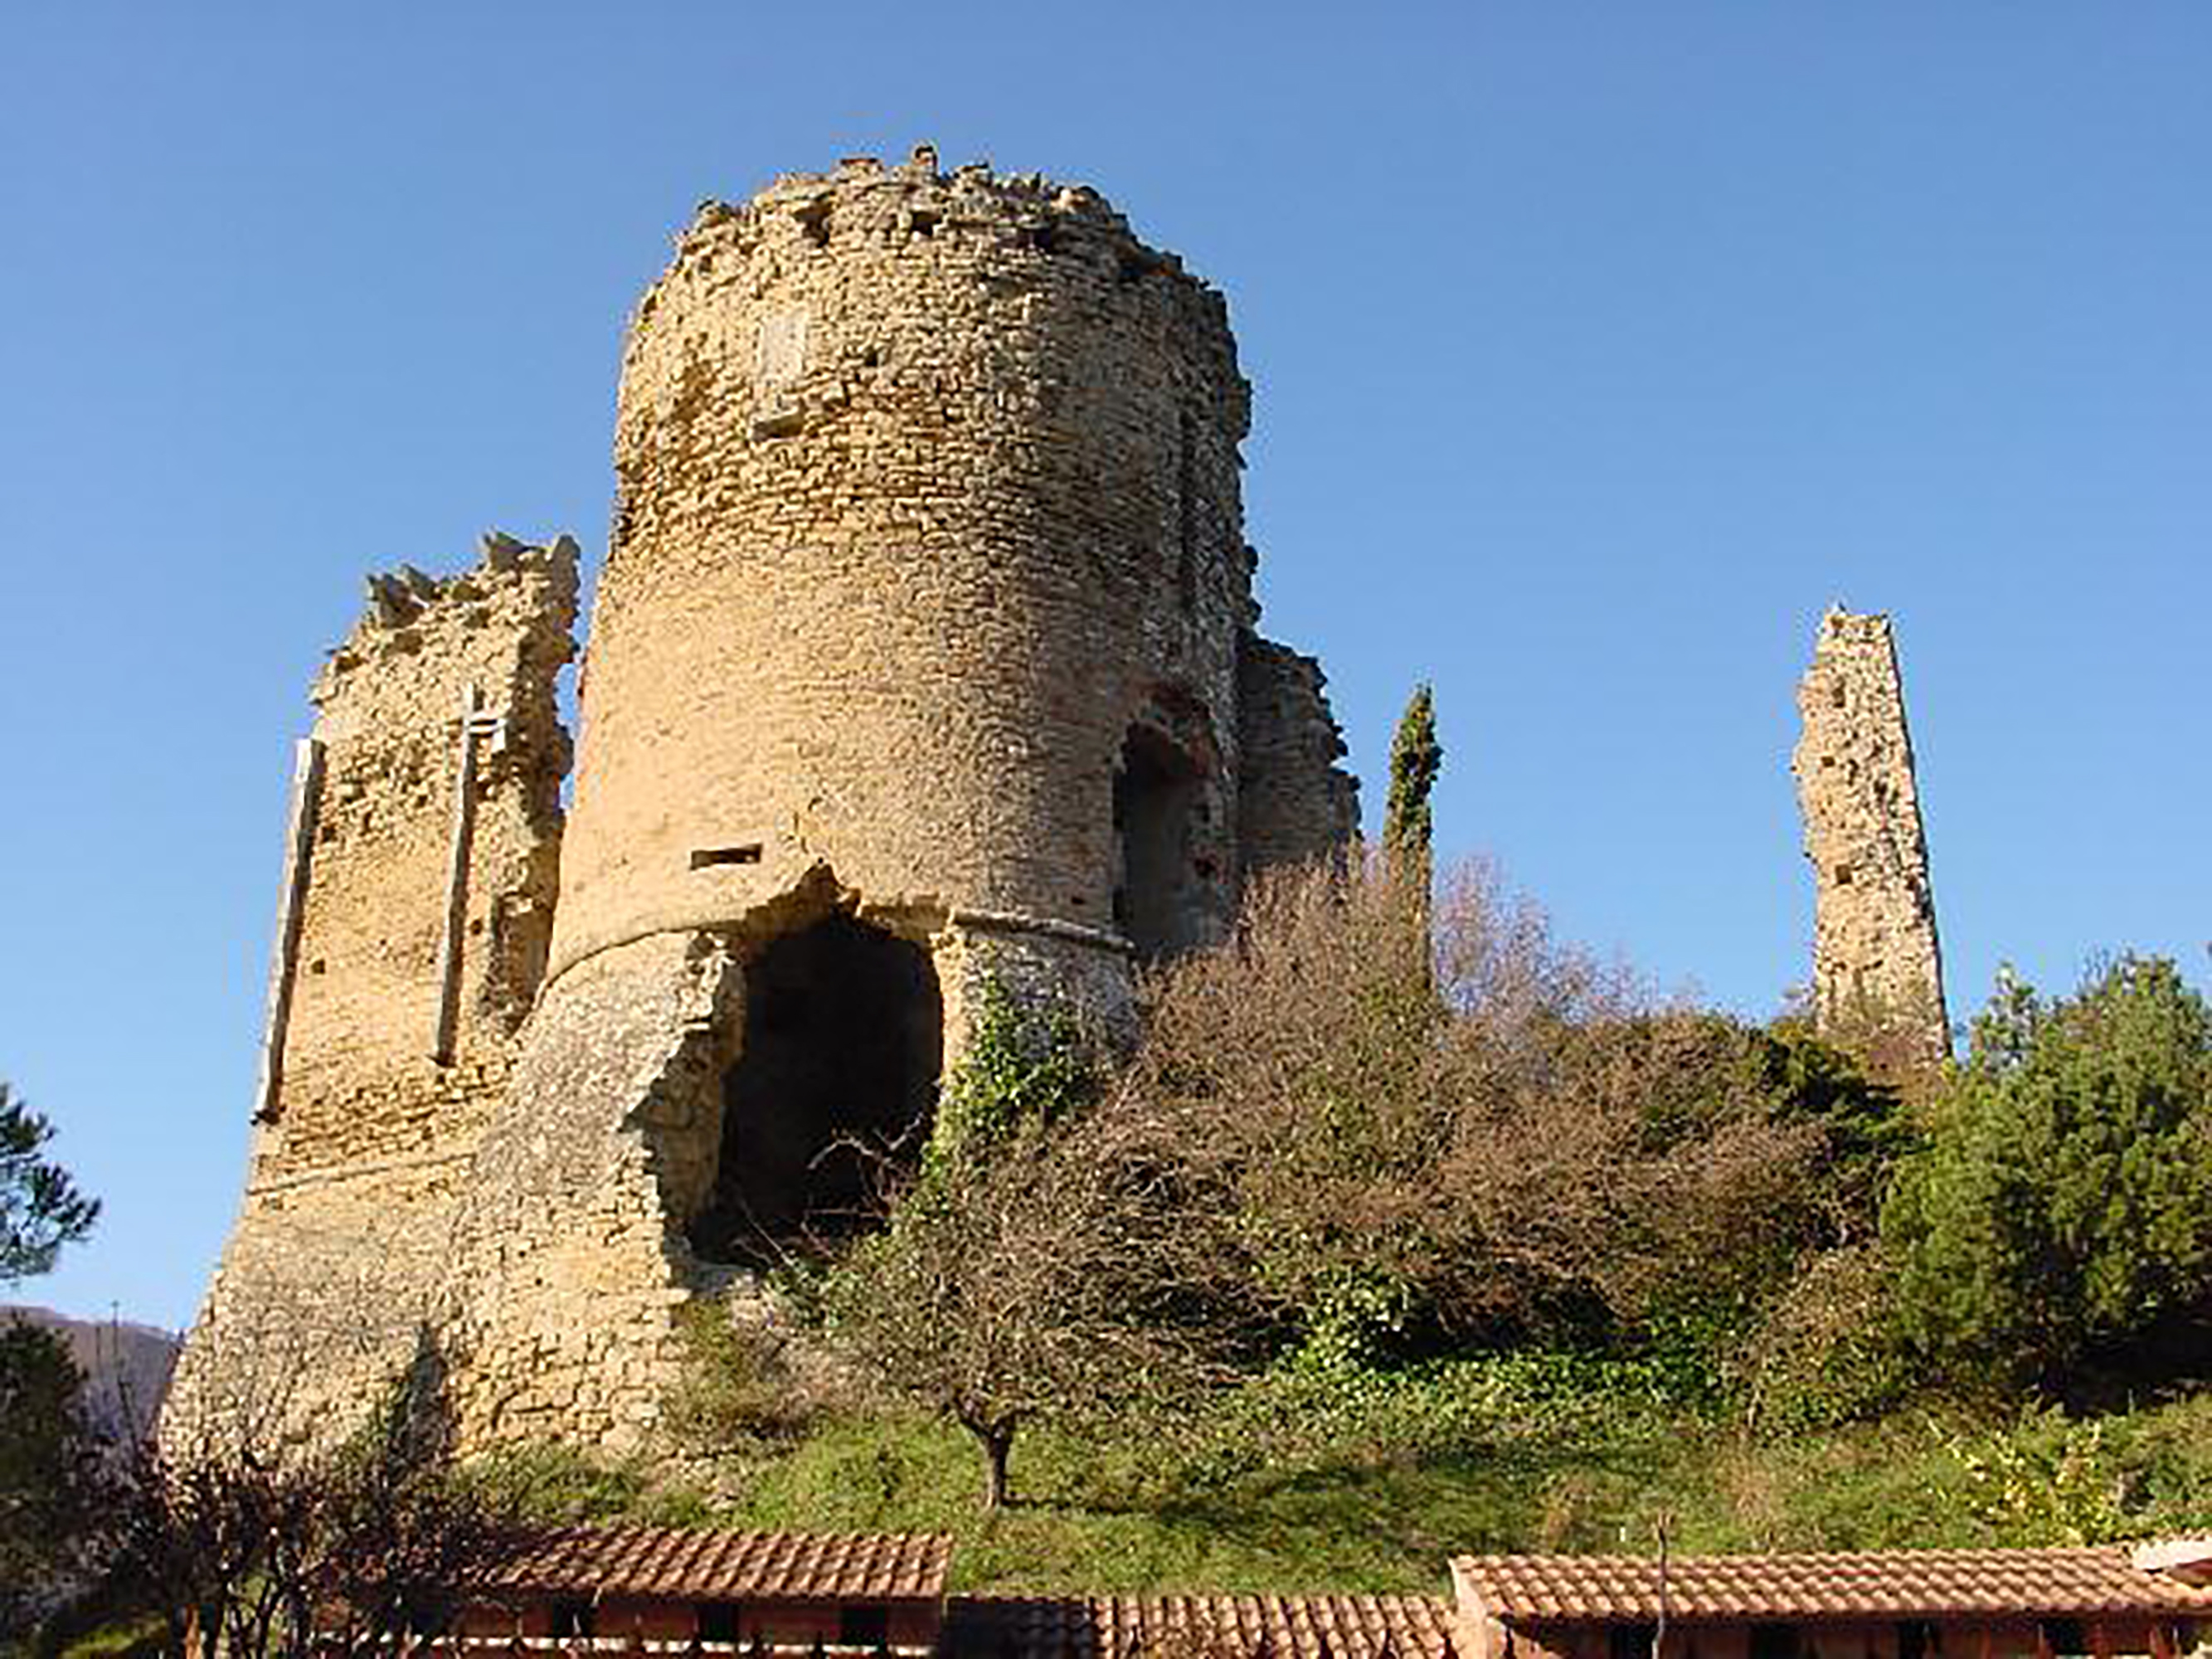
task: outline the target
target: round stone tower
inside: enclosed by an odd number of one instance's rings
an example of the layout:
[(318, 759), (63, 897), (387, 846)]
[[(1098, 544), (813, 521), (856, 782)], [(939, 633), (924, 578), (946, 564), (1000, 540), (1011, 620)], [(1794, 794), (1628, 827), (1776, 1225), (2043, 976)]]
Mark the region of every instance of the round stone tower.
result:
[(1253, 618), (1237, 478), (1249, 407), (1220, 295), (1139, 241), (1095, 192), (968, 168), (942, 178), (926, 153), (903, 168), (850, 162), (832, 176), (784, 179), (744, 207), (707, 206), (639, 308), (623, 365), (617, 448), (618, 505), (584, 672), (579, 776), (564, 849), (551, 972), (644, 934), (739, 923), (814, 868), (893, 927), (936, 932), (963, 915), (1121, 936), (1146, 953), (1215, 938), (1235, 904), (1237, 644)]
[(1128, 1009), (1133, 963), (1222, 938), (1250, 870), (1338, 850), (1353, 829), (1354, 799), (1313, 660), (1258, 638), (1237, 474), (1249, 403), (1220, 295), (1145, 245), (1094, 191), (969, 167), (944, 175), (926, 149), (899, 168), (855, 161), (825, 176), (787, 177), (741, 207), (704, 206), (634, 318), (619, 392), (615, 522), (580, 676), (581, 734), (544, 979), (518, 1047), (509, 1098), (475, 1155), (449, 1278), (459, 1401), (472, 1437), (545, 1433), (605, 1443), (647, 1435), (678, 1358), (672, 1310), (790, 1243), (849, 1225), (868, 1208), (872, 1146), (915, 1155), (985, 982), (1066, 996), (1111, 1026)]

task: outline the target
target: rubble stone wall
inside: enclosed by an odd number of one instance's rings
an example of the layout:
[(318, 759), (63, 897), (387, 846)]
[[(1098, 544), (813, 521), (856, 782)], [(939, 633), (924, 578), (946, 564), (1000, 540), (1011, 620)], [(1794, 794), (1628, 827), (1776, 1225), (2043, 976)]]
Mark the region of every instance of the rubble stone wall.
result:
[(1243, 773), (1240, 780), (1238, 839), (1246, 872), (1340, 855), (1358, 830), (1357, 784), (1335, 764), (1346, 748), (1324, 696), (1325, 678), (1316, 659), (1253, 635), (1246, 637), (1238, 660), (1238, 703)]
[(1929, 862), (1893, 629), (1887, 617), (1831, 611), (1819, 625), (1813, 661), (1797, 691), (1804, 729), (1792, 761), (1804, 819), (1805, 848), (1814, 872), (1816, 898), (1813, 996), (1816, 1020), (1824, 1030), (1864, 1030), (1869, 1023), (1891, 1025), (1929, 1058), (1949, 1054), (1949, 1033)]

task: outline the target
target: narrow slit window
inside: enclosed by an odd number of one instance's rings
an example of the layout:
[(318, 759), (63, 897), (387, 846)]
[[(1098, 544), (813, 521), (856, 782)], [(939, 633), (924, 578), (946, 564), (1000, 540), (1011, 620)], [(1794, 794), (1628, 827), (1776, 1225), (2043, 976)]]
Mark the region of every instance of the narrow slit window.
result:
[(749, 843), (728, 848), (694, 849), (690, 855), (690, 867), (695, 871), (715, 866), (757, 865), (762, 861), (763, 848), (761, 843)]

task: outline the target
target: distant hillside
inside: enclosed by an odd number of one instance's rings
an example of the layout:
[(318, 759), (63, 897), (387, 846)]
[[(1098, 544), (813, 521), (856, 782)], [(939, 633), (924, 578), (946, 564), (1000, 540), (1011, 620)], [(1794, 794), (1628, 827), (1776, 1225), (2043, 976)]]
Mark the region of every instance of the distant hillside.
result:
[(96, 1423), (111, 1432), (151, 1422), (166, 1394), (180, 1343), (178, 1335), (158, 1328), (125, 1322), (96, 1322), (76, 1320), (41, 1307), (0, 1304), (0, 1321), (18, 1319), (53, 1330), (63, 1339), (88, 1379), (88, 1395)]

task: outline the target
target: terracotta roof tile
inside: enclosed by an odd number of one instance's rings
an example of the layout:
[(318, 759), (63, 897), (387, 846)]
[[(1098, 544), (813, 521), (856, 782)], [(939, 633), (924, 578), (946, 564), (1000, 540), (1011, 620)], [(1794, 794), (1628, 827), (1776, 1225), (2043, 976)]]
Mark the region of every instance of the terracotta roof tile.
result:
[(946, 1651), (956, 1659), (1455, 1659), (1449, 1604), (1434, 1598), (1395, 1596), (1261, 1596), (1194, 1595), (1153, 1598), (956, 1598), (947, 1606)]
[[(2188, 1613), (2212, 1611), (2212, 1586), (2195, 1585), (2134, 1565), (2127, 1545), (2100, 1547), (1686, 1557), (1672, 1560), (1667, 1570), (1667, 1610), (1674, 1618), (1900, 1617), (1996, 1613), (2069, 1615), (2096, 1613)], [(1654, 1558), (1492, 1555), (1455, 1558), (1454, 1583), (1495, 1617), (1510, 1620), (1648, 1620), (1660, 1607), (1660, 1567)]]
[(504, 1589), (563, 1593), (654, 1595), (682, 1600), (781, 1599), (820, 1601), (935, 1600), (942, 1595), (952, 1540), (938, 1534), (834, 1535), (628, 1526), (567, 1528), (539, 1535), (502, 1577)]

